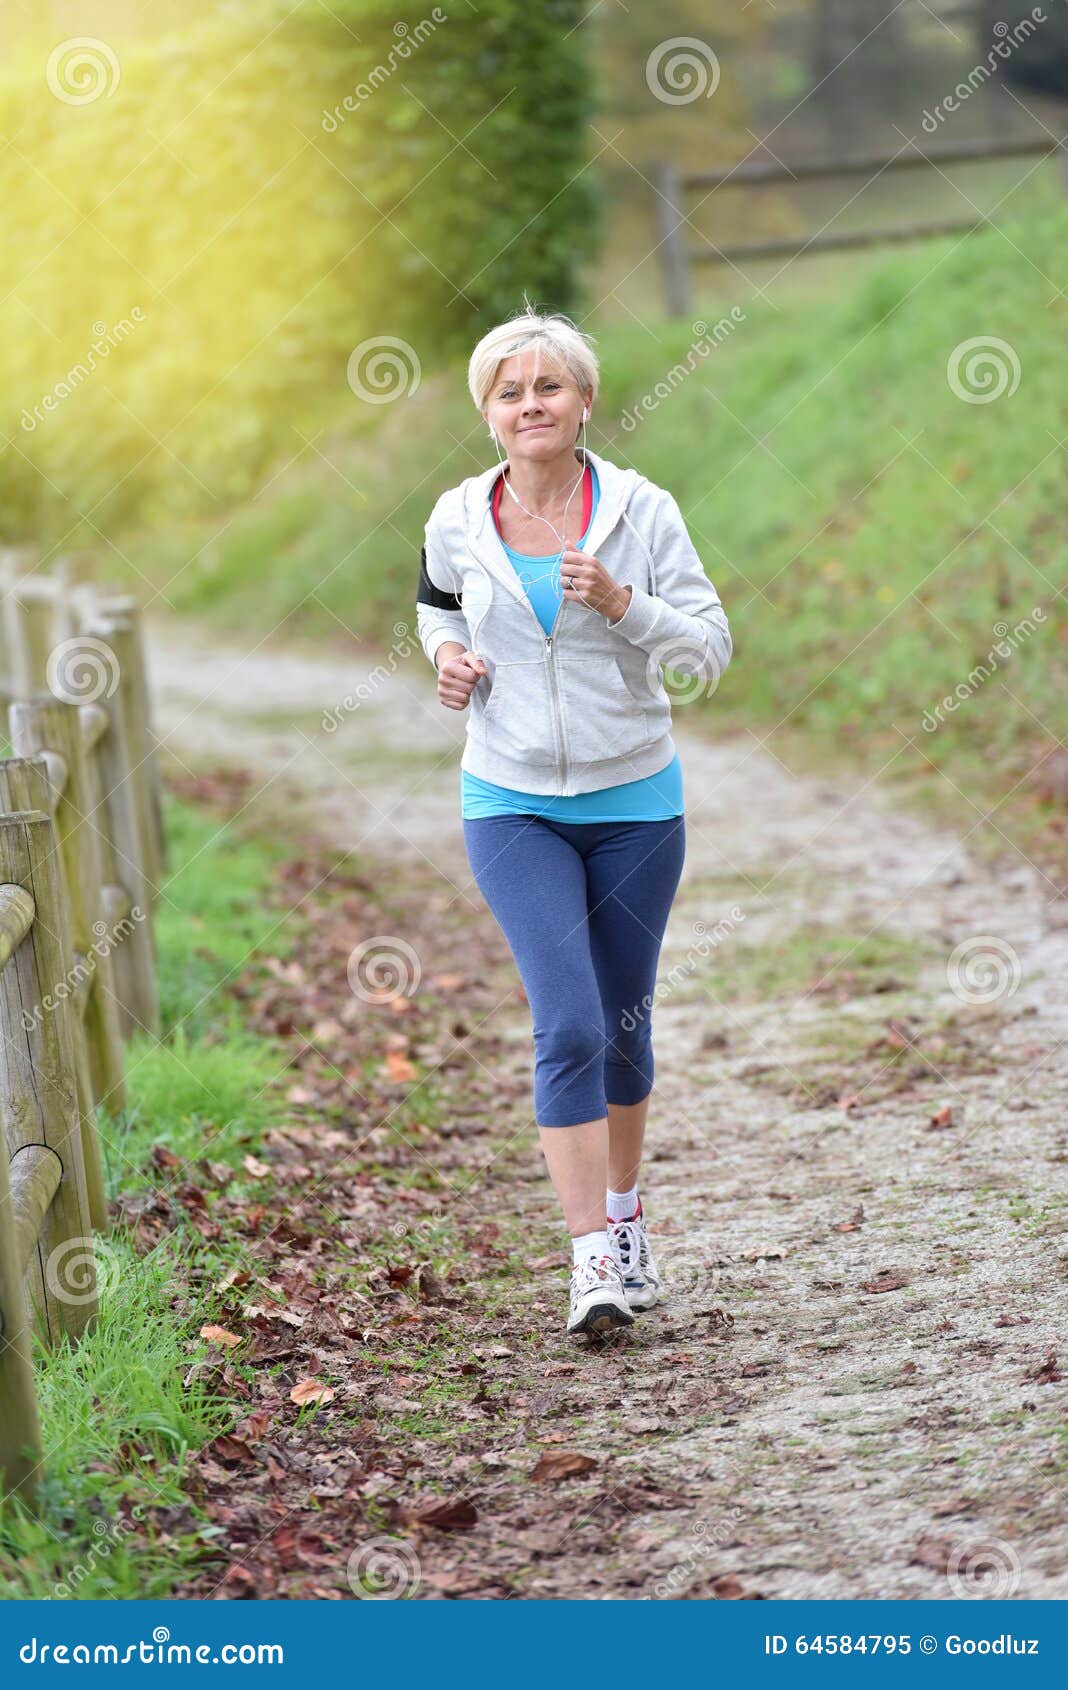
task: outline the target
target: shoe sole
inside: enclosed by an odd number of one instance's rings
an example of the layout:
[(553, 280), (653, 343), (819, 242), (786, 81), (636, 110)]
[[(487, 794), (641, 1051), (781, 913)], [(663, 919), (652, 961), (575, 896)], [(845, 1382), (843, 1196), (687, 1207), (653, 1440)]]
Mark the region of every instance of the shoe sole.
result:
[(593, 1305), (576, 1325), (568, 1328), (568, 1335), (573, 1336), (588, 1333), (602, 1334), (617, 1328), (622, 1328), (633, 1325), (633, 1316), (628, 1309), (625, 1311), (615, 1304), (606, 1302)]

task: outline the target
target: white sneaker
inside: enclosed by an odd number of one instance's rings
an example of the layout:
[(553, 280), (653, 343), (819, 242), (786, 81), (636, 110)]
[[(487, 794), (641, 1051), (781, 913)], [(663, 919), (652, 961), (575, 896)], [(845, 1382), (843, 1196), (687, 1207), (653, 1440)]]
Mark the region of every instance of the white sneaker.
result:
[(586, 1333), (606, 1333), (616, 1328), (633, 1324), (619, 1264), (612, 1254), (592, 1255), (572, 1269), (570, 1281), (570, 1303), (567, 1333), (571, 1335)]
[(628, 1220), (608, 1223), (609, 1248), (620, 1267), (628, 1306), (632, 1311), (641, 1312), (653, 1308), (659, 1302), (661, 1282), (647, 1233), (640, 1201), (636, 1216)]

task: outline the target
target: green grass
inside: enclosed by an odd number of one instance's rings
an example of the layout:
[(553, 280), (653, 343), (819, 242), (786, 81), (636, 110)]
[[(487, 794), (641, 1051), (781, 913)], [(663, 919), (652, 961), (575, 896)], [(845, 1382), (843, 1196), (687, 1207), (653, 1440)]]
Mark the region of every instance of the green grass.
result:
[[(233, 1423), (235, 1406), (208, 1389), (196, 1364), (207, 1349), (196, 1336), (214, 1309), (210, 1287), (236, 1259), (233, 1244), (212, 1245), (183, 1220), (153, 1248), (138, 1257), (123, 1226), (96, 1240), (100, 1309), (98, 1321), (77, 1345), (34, 1354), (45, 1474), (32, 1510), (13, 1498), (0, 1504), (0, 1597), (122, 1599), (168, 1596), (210, 1548), (218, 1531), (189, 1504), (182, 1488), (187, 1456)], [(260, 1148), (265, 1130), (284, 1115), (284, 1103), (268, 1083), (282, 1064), (271, 1041), (244, 1032), (221, 988), (260, 940), (276, 955), (286, 949), (265, 895), (280, 846), (246, 838), (186, 805), (168, 803), (167, 828), (173, 863), (157, 924), (164, 1003), (163, 1042), (137, 1041), (127, 1051), (128, 1106), (118, 1120), (101, 1117), (101, 1136), (110, 1195), (155, 1184), (150, 1150), (159, 1143), (186, 1159), (203, 1155), (236, 1165), (245, 1148)], [(138, 1510), (180, 1511), (181, 1522), (160, 1535)], [(194, 1257), (199, 1290), (194, 1302), (183, 1289), (188, 1257)]]

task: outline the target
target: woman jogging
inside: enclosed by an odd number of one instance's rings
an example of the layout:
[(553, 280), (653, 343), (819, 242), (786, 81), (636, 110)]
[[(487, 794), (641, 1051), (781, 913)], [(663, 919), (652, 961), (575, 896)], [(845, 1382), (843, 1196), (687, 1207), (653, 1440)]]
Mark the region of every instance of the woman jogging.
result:
[(584, 434), (597, 395), (598, 363), (589, 340), (567, 317), (527, 313), (486, 333), (469, 359), (468, 387), (496, 446), (498, 463), (440, 496), (426, 525), (417, 608), (420, 641), (438, 673), (438, 700), (448, 709), (470, 708), (461, 767), (462, 826), (471, 873), (511, 947), (533, 1015), (535, 1117), (546, 1162), (573, 1241), (568, 1333), (607, 1332), (657, 1303), (660, 1284), (637, 1187), (654, 1068), (650, 1011), (664, 929), (684, 864), (685, 834), (682, 776), (662, 667), (715, 687), (733, 652), (727, 619), (670, 492), (586, 449)]

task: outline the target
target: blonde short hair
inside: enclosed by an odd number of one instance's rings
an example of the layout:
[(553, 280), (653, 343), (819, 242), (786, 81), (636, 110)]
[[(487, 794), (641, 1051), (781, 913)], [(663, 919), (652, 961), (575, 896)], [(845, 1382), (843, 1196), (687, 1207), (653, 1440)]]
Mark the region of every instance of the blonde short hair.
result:
[(479, 341), (471, 355), (468, 368), (468, 385), (474, 402), (480, 413), (485, 406), (499, 367), (504, 359), (533, 347), (540, 348), (572, 375), (581, 393), (592, 387), (594, 397), (598, 388), (599, 366), (591, 339), (576, 327), (568, 317), (558, 314), (540, 315), (524, 294), (525, 313), (490, 330)]

